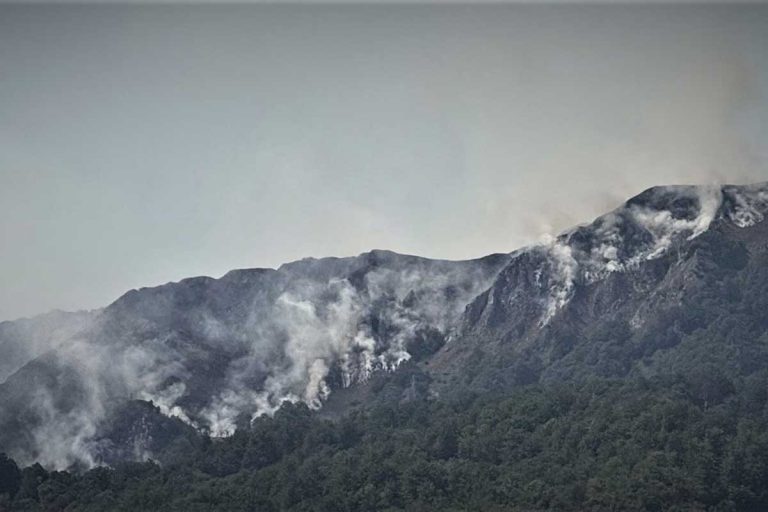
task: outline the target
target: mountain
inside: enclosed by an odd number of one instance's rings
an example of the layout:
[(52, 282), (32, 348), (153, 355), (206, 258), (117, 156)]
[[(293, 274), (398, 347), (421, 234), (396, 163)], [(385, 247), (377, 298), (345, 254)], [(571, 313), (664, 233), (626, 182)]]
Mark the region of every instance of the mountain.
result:
[(0, 322), (0, 352), (3, 356), (0, 362), (0, 383), (23, 365), (71, 338), (86, 327), (98, 313), (98, 311), (72, 313), (60, 311), (53, 311), (34, 318)]
[[(470, 303), (463, 318), (459, 338), (436, 354), (432, 363), (433, 373), (450, 377), (460, 375), (473, 387), (495, 389), (542, 381), (568, 381), (586, 376), (619, 377), (675, 372), (680, 364), (727, 365), (748, 373), (768, 364), (764, 354), (768, 327), (768, 223), (763, 222), (768, 207), (766, 185), (742, 187), (657, 187), (646, 191), (588, 225), (565, 232), (546, 245), (517, 251), (489, 288)], [(718, 340), (715, 348), (699, 342), (700, 338)]]
[(303, 401), (317, 409), (333, 390), (365, 381), (375, 372), (393, 370), (406, 360), (424, 358), (439, 348), (452, 333), (467, 302), (487, 288), (510, 256), (496, 255), (465, 262), (437, 261), (376, 250), (353, 258), (304, 259), (275, 269), (232, 270), (220, 279), (198, 277), (157, 287), (130, 291), (107, 307), (92, 314), (74, 330), (71, 316), (62, 315), (59, 331), (70, 330), (68, 339), (40, 337), (48, 321), (46, 317), (22, 321), (38, 328), (16, 328), (16, 322), (5, 323), (3, 332), (15, 333), (0, 346), (18, 346), (24, 334), (38, 349), (16, 357), (13, 372), (0, 386), (0, 449), (25, 462), (38, 460), (56, 468), (78, 463), (89, 465), (114, 459), (109, 440), (100, 438), (104, 427), (127, 400), (150, 400), (163, 413), (214, 435), (232, 434), (237, 424), (260, 414), (273, 412), (285, 401)]
[[(222, 437), (289, 402), (301, 402), (331, 418), (371, 404), (457, 397), (465, 392), (496, 393), (542, 383), (580, 383), (592, 378), (645, 378), (692, 371), (723, 372), (745, 378), (768, 365), (768, 222), (768, 183), (746, 186), (652, 187), (609, 213), (536, 246), (468, 261), (439, 261), (376, 250), (353, 258), (304, 259), (275, 269), (235, 270), (218, 279), (199, 277), (157, 287), (132, 290), (102, 310), (77, 314), (59, 313), (0, 325), (0, 449), (26, 465), (35, 461), (58, 468), (159, 456), (170, 445), (176, 451), (196, 444), (198, 430)], [(717, 388), (701, 391), (707, 402), (718, 400)]]

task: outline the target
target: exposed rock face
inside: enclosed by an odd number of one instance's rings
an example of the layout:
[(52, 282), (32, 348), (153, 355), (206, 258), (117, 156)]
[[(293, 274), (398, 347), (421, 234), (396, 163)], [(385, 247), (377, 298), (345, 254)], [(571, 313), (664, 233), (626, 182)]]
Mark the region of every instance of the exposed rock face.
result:
[[(367, 386), (372, 375), (384, 375), (408, 362), (411, 373), (402, 378), (405, 390), (382, 395), (408, 401), (431, 385), (431, 393), (451, 393), (457, 386), (496, 390), (537, 381), (674, 370), (676, 346), (688, 344), (719, 315), (729, 315), (745, 325), (744, 344), (758, 343), (768, 326), (768, 222), (768, 184), (736, 187), (656, 187), (636, 196), (616, 210), (537, 246), (463, 262), (436, 261), (379, 250), (349, 258), (304, 259), (275, 269), (235, 270), (218, 279), (202, 277), (129, 292), (101, 311), (79, 314), (58, 314), (0, 324), (0, 414), (0, 448), (24, 463), (35, 459), (59, 467), (78, 462), (87, 464), (149, 454), (162, 439), (183, 435), (183, 423), (222, 436), (258, 414), (273, 412), (283, 400), (303, 401), (316, 409), (343, 392)], [(179, 423), (162, 422), (152, 408), (125, 405), (136, 399), (152, 401), (159, 412)], [(732, 364), (763, 364), (744, 356)], [(118, 428), (115, 418), (128, 418), (125, 428)]]
[[(662, 349), (673, 348), (686, 334), (703, 327), (713, 318), (699, 318), (699, 302), (704, 298), (719, 303), (725, 315), (735, 313), (727, 307), (736, 289), (743, 304), (764, 304), (768, 282), (768, 223), (761, 222), (768, 210), (768, 189), (767, 185), (740, 187), (658, 187), (645, 191), (611, 213), (561, 235), (547, 244), (516, 252), (490, 288), (468, 306), (459, 336), (435, 355), (430, 367), (445, 380), (467, 378), (456, 368), (476, 367), (468, 382), (481, 388), (498, 388), (545, 379), (566, 379), (581, 375), (621, 376), (640, 369), (638, 362)], [(617, 340), (623, 346), (613, 358), (599, 352)], [(764, 322), (767, 315), (751, 307), (749, 321)], [(652, 371), (647, 360), (642, 371)]]

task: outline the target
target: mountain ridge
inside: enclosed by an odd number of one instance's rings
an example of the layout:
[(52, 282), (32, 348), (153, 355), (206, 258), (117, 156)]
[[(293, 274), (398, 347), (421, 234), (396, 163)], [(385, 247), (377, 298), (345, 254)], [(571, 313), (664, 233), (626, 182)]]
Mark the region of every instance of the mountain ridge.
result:
[[(751, 271), (762, 283), (768, 203), (768, 183), (740, 186), (671, 186), (649, 188), (610, 212), (540, 243), (513, 252), (464, 261), (434, 260), (379, 249), (346, 258), (306, 258), (271, 269), (234, 269), (217, 279), (204, 276), (128, 291), (105, 308), (95, 310), (80, 329), (49, 344), (47, 351), (31, 351), (1, 385), (0, 447), (22, 461), (40, 460), (59, 468), (79, 461), (90, 465), (109, 458), (109, 454), (93, 455), (103, 424), (113, 413), (113, 404), (133, 397), (153, 402), (162, 413), (219, 436), (233, 433), (235, 426), (263, 413), (271, 413), (285, 401), (303, 401), (315, 409), (327, 404), (343, 413), (352, 402), (370, 399), (380, 392), (377, 375), (403, 368), (402, 383), (384, 394), (390, 399), (407, 400), (418, 394), (444, 395), (463, 385), (478, 389), (505, 389), (542, 380), (565, 380), (590, 374), (618, 377), (663, 364), (644, 361), (685, 342), (697, 320), (682, 311), (698, 293), (713, 293), (720, 283), (706, 276), (737, 280)], [(615, 355), (602, 354), (605, 336), (623, 340)], [(45, 442), (52, 421), (65, 426), (54, 441)], [(74, 448), (68, 450), (50, 450), (55, 442)], [(663, 328), (656, 325), (666, 315), (674, 318)], [(11, 344), (0, 336), (0, 354)], [(623, 321), (612, 323), (605, 318), (617, 314)], [(68, 389), (71, 397), (63, 397), (57, 388)], [(17, 335), (13, 346), (24, 344)]]

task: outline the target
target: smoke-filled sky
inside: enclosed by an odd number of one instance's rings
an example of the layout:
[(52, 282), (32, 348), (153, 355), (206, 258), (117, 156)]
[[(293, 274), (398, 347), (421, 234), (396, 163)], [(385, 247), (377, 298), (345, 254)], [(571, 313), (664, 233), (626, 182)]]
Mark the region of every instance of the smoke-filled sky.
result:
[(445, 5), (41, 6), (0, 5), (0, 321), (57, 308), (70, 310), (103, 306), (128, 289), (198, 275), (218, 276), (233, 268), (271, 266), (308, 256), (353, 255), (376, 247), (452, 260), (508, 251), (594, 217), (654, 184), (763, 181), (768, 173), (768, 6)]

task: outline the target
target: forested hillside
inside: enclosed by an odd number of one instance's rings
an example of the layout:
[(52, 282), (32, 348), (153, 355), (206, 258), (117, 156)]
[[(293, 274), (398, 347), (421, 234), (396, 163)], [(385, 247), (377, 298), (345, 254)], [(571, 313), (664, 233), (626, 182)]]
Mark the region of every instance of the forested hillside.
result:
[(505, 395), (467, 393), (447, 401), (419, 401), (378, 406), (334, 422), (320, 418), (303, 405), (286, 404), (272, 418), (263, 416), (228, 439), (203, 438), (162, 454), (162, 462), (122, 463), (112, 469), (97, 468), (80, 475), (67, 472), (48, 472), (38, 465), (19, 470), (11, 460), (2, 459), (2, 510), (214, 510), (305, 511), (400, 510), (534, 510), (763, 511), (768, 501), (768, 371), (763, 370), (743, 379), (691, 369), (691, 374), (660, 379), (592, 380), (573, 385), (529, 386)]
[[(448, 262), (375, 251), (352, 258), (309, 259), (270, 269), (234, 270), (220, 279), (198, 278), (128, 293), (103, 310), (79, 319), (62, 315), (0, 328), (0, 353), (7, 349), (18, 367), (0, 386), (0, 500), (0, 510), (259, 510), (425, 510), (768, 511), (768, 247), (768, 184), (740, 187), (655, 187), (633, 198), (617, 209), (540, 245), (464, 262)], [(61, 321), (55, 339), (21, 350), (54, 323)]]

